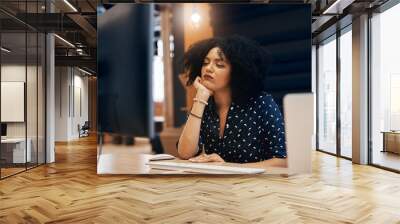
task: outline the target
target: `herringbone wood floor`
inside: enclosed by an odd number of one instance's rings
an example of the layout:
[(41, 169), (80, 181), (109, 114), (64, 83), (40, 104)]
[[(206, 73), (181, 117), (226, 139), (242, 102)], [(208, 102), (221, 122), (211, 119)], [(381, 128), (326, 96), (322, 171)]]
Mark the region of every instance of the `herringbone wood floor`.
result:
[(312, 175), (293, 176), (288, 178), (276, 176), (261, 177), (249, 176), (224, 177), (202, 176), (119, 176), (100, 177), (96, 175), (96, 143), (94, 138), (86, 138), (80, 141), (67, 144), (58, 144), (56, 150), (56, 163), (40, 167), (7, 179), (0, 181), (0, 223), (172, 223), (374, 223), (400, 223), (400, 175), (367, 166), (352, 165), (349, 161), (316, 152), (313, 159), (314, 171)]

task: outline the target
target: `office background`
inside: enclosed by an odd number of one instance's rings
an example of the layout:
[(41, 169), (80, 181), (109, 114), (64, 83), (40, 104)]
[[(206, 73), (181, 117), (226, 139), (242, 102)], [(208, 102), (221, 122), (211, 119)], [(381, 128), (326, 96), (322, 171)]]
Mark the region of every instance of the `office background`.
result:
[[(186, 28), (188, 22), (185, 18), (185, 11), (189, 8), (195, 10), (208, 9), (203, 12), (203, 20), (209, 20), (208, 30), (197, 30), (195, 34), (203, 37), (240, 35), (254, 40), (269, 51), (272, 59), (270, 69), (265, 80), (265, 90), (271, 93), (282, 110), (282, 99), (285, 94), (296, 92), (311, 92), (311, 5), (291, 5), (279, 4), (275, 5), (257, 4), (174, 4), (171, 8), (172, 19), (170, 37), (173, 47), (170, 52), (172, 60), (172, 95), (166, 95), (165, 98), (173, 98), (173, 127), (181, 127), (186, 122), (186, 112), (181, 109), (190, 107), (190, 103), (187, 99), (191, 92), (182, 85), (179, 77), (183, 72), (183, 55), (190, 42), (195, 42), (191, 38), (190, 30)], [(152, 94), (151, 85), (152, 79), (162, 85), (155, 84), (154, 87), (163, 85), (163, 76), (155, 73), (162, 72), (158, 68), (167, 65), (156, 64), (153, 69), (148, 52), (153, 52), (152, 39), (147, 35), (159, 31), (155, 38), (155, 54), (163, 47), (157, 41), (161, 37), (163, 30), (157, 31), (148, 7), (156, 7), (155, 11), (164, 5), (121, 4), (105, 5), (106, 11), (98, 16), (98, 22), (99, 56), (98, 60), (99, 74), (99, 126), (101, 132), (118, 133), (124, 135), (153, 136), (151, 132), (153, 104), (148, 94)], [(141, 21), (138, 24), (125, 21)]]
[[(395, 39), (399, 36), (395, 29), (399, 7), (396, 1), (381, 1), (372, 3), (360, 2), (350, 2), (340, 7), (341, 11), (338, 17), (331, 15), (335, 1), (318, 1), (309, 5), (314, 15), (311, 21), (311, 29), (313, 41), (313, 75), (313, 91), (317, 93), (317, 134), (316, 139), (319, 150), (358, 162), (358, 154), (354, 157), (354, 148), (360, 148), (365, 151), (363, 163), (373, 164), (381, 167), (397, 170), (397, 153), (392, 153), (391, 143), (386, 151), (384, 139), (389, 139), (397, 133), (389, 133), (398, 129), (398, 107), (396, 99), (398, 92), (398, 69), (392, 60), (398, 51)], [(71, 74), (85, 76), (83, 72), (75, 67), (83, 68), (94, 60), (94, 65), (86, 66), (93, 69), (97, 67), (93, 55), (96, 47), (93, 43), (94, 38), (68, 17), (68, 13), (76, 13), (78, 9), (74, 9), (62, 2), (51, 2), (47, 8), (46, 1), (11, 1), (1, 1), (1, 51), (2, 81), (12, 81), (25, 82), (24, 100), (24, 122), (5, 122), (7, 135), (22, 136), (23, 142), (30, 141), (28, 135), (37, 137), (40, 151), (41, 146), (40, 140), (45, 133), (44, 126), (51, 126), (52, 122), (44, 122), (45, 117), (49, 119), (56, 114), (62, 117), (81, 113), (75, 113), (79, 108), (77, 95), (81, 95), (82, 119), (70, 118), (65, 120), (65, 130), (60, 132), (58, 128), (46, 132), (49, 137), (48, 146), (54, 150), (51, 135), (57, 139), (60, 133), (64, 133), (61, 139), (72, 140), (78, 135), (76, 125), (84, 120), (96, 120), (95, 105), (93, 98), (95, 91), (88, 91), (96, 86), (96, 79), (92, 77), (87, 80), (88, 97), (86, 101), (85, 87), (70, 89), (75, 81)], [(175, 16), (169, 20), (171, 33), (181, 33), (184, 28), (193, 34), (190, 38), (186, 35), (175, 35), (172, 42), (176, 51), (184, 52), (190, 43), (197, 40), (194, 36), (205, 38), (214, 35), (211, 20), (203, 20), (208, 26), (208, 34), (201, 35), (187, 24), (176, 26), (182, 23), (182, 18), (189, 18), (194, 8), (190, 5), (170, 9)], [(361, 54), (366, 58), (370, 58), (369, 62), (363, 62), (369, 69), (363, 68), (368, 74), (369, 79), (357, 87), (368, 88), (365, 93), (370, 95), (369, 101), (363, 102), (370, 108), (362, 108), (368, 118), (363, 121), (365, 126), (353, 127), (354, 113), (353, 109), (355, 96), (353, 90), (355, 74), (361, 70), (353, 56)], [(172, 114), (167, 111), (163, 123), (173, 127), (183, 124), (188, 97), (183, 94), (185, 90), (175, 73), (172, 80), (166, 79), (168, 83), (165, 87), (155, 83), (156, 89), (176, 94), (174, 102), (170, 103)], [(55, 96), (59, 110), (46, 113), (41, 112), (44, 99), (43, 92), (52, 93), (52, 81), (45, 85), (43, 74), (52, 75), (55, 71), (43, 69), (42, 64), (71, 67), (55, 72), (63, 75), (57, 81), (63, 84), (63, 94)], [(85, 2), (78, 2), (79, 10), (88, 13), (81, 14), (91, 25), (96, 24), (97, 17), (96, 7)], [(19, 58), (20, 68), (16, 70), (21, 74), (11, 78), (5, 68), (10, 68), (9, 62), (17, 54)], [(358, 128), (367, 132), (367, 137), (360, 140), (364, 145), (354, 145), (353, 135)], [(154, 10), (156, 27), (160, 27), (162, 13), (166, 8), (159, 3)], [(168, 99), (155, 93), (155, 114), (164, 114), (156, 104)], [(158, 43), (161, 39), (161, 32), (155, 28), (155, 55), (159, 53)], [(59, 37), (54, 36), (55, 45), (51, 45), (51, 38), (44, 39), (47, 32), (56, 32)], [(198, 11), (202, 14), (203, 8), (207, 8), (207, 15), (211, 15), (212, 9), (198, 3)], [(50, 28), (44, 24), (42, 18), (52, 19), (54, 23)], [(25, 104), (37, 102), (37, 114)], [(361, 36), (371, 40), (370, 44), (363, 42), (357, 40)], [(50, 60), (52, 56), (47, 52), (54, 47), (55, 61)], [(182, 65), (175, 59), (171, 62), (177, 68)], [(224, 24), (225, 32), (237, 28), (230, 28), (229, 24)], [(360, 26), (364, 24), (372, 25), (366, 30)], [(249, 18), (245, 13), (239, 17), (244, 20)], [(33, 73), (38, 74), (37, 84), (29, 85), (37, 79)], [(52, 17), (44, 14), (54, 9)], [(37, 94), (32, 94), (32, 88), (37, 86)], [(78, 50), (84, 53), (85, 57), (77, 55)], [(283, 69), (291, 69), (295, 63), (291, 64)], [(55, 84), (54, 94), (60, 85)], [(95, 127), (97, 122), (92, 122), (91, 127)], [(15, 127), (20, 127), (20, 131), (16, 131)], [(68, 42), (73, 42), (73, 48)], [(154, 72), (155, 77), (160, 72)], [(86, 84), (83, 78), (81, 83)], [(288, 82), (283, 85), (292, 85)]]
[[(2, 21), (0, 29), (1, 54), (0, 59), (1, 70), (0, 74), (1, 88), (1, 104), (2, 142), (0, 146), (0, 172), (2, 177), (29, 169), (37, 166), (45, 162), (45, 66), (45, 37), (42, 31), (27, 25), (20, 22), (4, 22), (13, 20), (3, 12), (1, 13)], [(33, 13), (37, 12), (35, 7), (29, 7), (25, 4), (21, 3), (20, 7), (22, 7)]]
[[(3, 167), (0, 171), (0, 222), (11, 223), (40, 222), (68, 222), (78, 223), (83, 221), (111, 223), (118, 221), (146, 223), (160, 222), (175, 223), (199, 222), (244, 223), (258, 222), (391, 223), (398, 223), (400, 203), (396, 198), (400, 198), (400, 182), (398, 174), (384, 169), (400, 172), (400, 155), (394, 149), (399, 135), (398, 124), (398, 66), (399, 38), (400, 5), (398, 0), (311, 0), (289, 1), (294, 4), (309, 3), (312, 9), (312, 90), (316, 93), (318, 130), (316, 138), (319, 148), (313, 155), (313, 172), (310, 176), (278, 177), (211, 178), (206, 176), (176, 177), (129, 177), (125, 176), (99, 177), (96, 173), (96, 129), (88, 137), (77, 139), (72, 135), (71, 116), (68, 120), (70, 139), (54, 144), (57, 126), (55, 119), (59, 114), (55, 107), (61, 107), (55, 96), (60, 85), (56, 83), (56, 78), (61, 72), (63, 88), (61, 116), (69, 116), (68, 111), (72, 112), (74, 97), (67, 92), (74, 84), (70, 74), (88, 76), (88, 119), (96, 115), (92, 110), (96, 97), (91, 98), (91, 90), (96, 84), (95, 72), (96, 66), (96, 29), (97, 15), (96, 0), (79, 1), (71, 0), (44, 1), (18, 0), (0, 0), (0, 35), (11, 32), (22, 36), (22, 45), (12, 45), (19, 38), (7, 38), (8, 42), (1, 41), (0, 66), (5, 67), (1, 58), (9, 56), (20, 48), (26, 52), (30, 42), (24, 42), (29, 25), (39, 29), (45, 37), (46, 68), (43, 73), (46, 78), (45, 90), (45, 123), (38, 117), (38, 124), (45, 124), (47, 164), (30, 170), (28, 165), (17, 169), (30, 171), (13, 175), (19, 172), (6, 173)], [(192, 42), (212, 35), (211, 26), (202, 27), (210, 21), (201, 20), (199, 28), (207, 31), (201, 35), (189, 24), (184, 24), (191, 36), (178, 37), (185, 41), (183, 50)], [(156, 25), (155, 40), (159, 27), (172, 29), (172, 21), (162, 19), (168, 17), (168, 7), (155, 8), (154, 19)], [(173, 89), (169, 75), (171, 71), (166, 70), (165, 88), (156, 83), (157, 88), (167, 92)], [(23, 76), (30, 72), (28, 54), (21, 54)], [(171, 100), (155, 93), (155, 114), (165, 113), (157, 106), (158, 102)], [(188, 4), (182, 13), (189, 22), (194, 9)], [(174, 125), (173, 113), (166, 112), (164, 124)], [(157, 39), (157, 44), (170, 45), (169, 37)], [(30, 119), (28, 113), (23, 122), (15, 122), (29, 128)], [(160, 59), (161, 53), (155, 46), (157, 62), (166, 62)], [(197, 198), (193, 201), (176, 195), (186, 195)], [(58, 72), (55, 68), (59, 66), (70, 67)], [(280, 0), (272, 0), (265, 4), (276, 4)], [(102, 0), (103, 4), (119, 0)], [(203, 7), (198, 7), (199, 14), (203, 13)], [(32, 79), (18, 79), (25, 83)], [(26, 100), (36, 94), (24, 96)], [(177, 108), (181, 114), (185, 108)], [(78, 67), (93, 75), (82, 72)]]

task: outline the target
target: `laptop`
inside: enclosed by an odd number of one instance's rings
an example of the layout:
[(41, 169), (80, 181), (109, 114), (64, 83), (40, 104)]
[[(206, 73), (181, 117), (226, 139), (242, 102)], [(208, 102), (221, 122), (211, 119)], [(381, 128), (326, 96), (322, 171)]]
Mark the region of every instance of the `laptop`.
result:
[(314, 146), (314, 138), (315, 134), (314, 125), (314, 93), (296, 93), (294, 94), (288, 94), (283, 98), (283, 102), (285, 126), (286, 145), (287, 153), (287, 159), (289, 174), (296, 174), (311, 173), (312, 169), (312, 153)]

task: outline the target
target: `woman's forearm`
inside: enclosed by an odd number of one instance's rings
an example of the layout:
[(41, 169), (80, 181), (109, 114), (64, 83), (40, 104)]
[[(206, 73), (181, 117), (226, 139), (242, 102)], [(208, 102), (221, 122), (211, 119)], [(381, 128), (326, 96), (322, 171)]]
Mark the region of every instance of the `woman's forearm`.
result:
[(192, 157), (197, 154), (198, 148), (198, 144), (200, 132), (201, 122), (201, 118), (203, 114), (205, 106), (204, 104), (198, 102), (194, 102), (191, 113), (195, 115), (189, 115), (188, 119), (183, 130), (181, 135), (179, 139), (178, 148), (178, 152), (179, 156), (183, 159), (188, 159)]

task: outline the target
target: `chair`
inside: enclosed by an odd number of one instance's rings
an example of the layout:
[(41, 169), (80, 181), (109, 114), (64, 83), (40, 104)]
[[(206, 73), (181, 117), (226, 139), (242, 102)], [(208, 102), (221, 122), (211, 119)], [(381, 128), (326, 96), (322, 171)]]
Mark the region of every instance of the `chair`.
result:
[(80, 127), (79, 123), (78, 126), (79, 138), (83, 137), (87, 137), (89, 134), (90, 124), (89, 126), (89, 121), (85, 121), (84, 125), (83, 125)]

